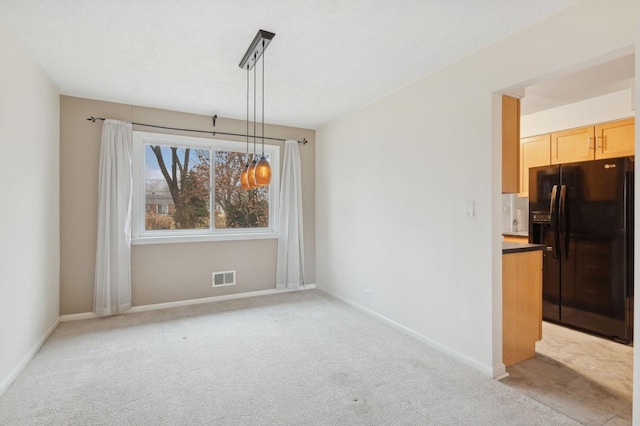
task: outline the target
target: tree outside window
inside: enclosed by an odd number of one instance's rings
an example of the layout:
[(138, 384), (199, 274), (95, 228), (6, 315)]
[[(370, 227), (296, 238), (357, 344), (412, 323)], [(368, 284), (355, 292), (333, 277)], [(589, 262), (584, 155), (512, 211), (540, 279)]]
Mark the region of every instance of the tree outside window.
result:
[[(251, 190), (242, 190), (240, 183), (240, 175), (245, 163), (251, 159), (249, 154), (234, 151), (205, 149), (197, 147), (188, 147), (145, 144), (144, 148), (145, 168), (145, 230), (200, 229), (268, 228), (269, 224), (269, 186)], [(213, 178), (214, 200), (211, 199), (211, 155), (214, 151), (214, 174)], [(211, 211), (212, 200), (215, 208)]]

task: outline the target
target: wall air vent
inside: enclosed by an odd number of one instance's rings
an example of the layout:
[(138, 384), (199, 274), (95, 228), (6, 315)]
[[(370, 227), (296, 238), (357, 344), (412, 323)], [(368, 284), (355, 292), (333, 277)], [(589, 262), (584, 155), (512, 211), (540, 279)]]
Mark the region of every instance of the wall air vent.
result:
[(219, 272), (214, 272), (212, 275), (212, 286), (215, 287), (230, 286), (236, 284), (236, 271), (223, 271)]

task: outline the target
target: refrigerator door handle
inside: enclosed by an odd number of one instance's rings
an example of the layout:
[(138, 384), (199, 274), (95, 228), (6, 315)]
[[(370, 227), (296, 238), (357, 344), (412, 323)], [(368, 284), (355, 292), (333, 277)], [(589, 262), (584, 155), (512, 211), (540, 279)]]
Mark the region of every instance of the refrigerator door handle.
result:
[(626, 253), (625, 257), (626, 261), (625, 269), (626, 291), (626, 296), (631, 302), (631, 306), (629, 310), (633, 311), (634, 283), (634, 264), (633, 260), (634, 254), (634, 243), (633, 239), (634, 231), (634, 172), (632, 164), (627, 159), (627, 170), (625, 176), (625, 191), (624, 195), (625, 211), (625, 224), (626, 238), (625, 249)]
[(559, 246), (560, 240), (558, 230), (557, 198), (557, 185), (553, 185), (551, 194), (550, 207), (550, 222), (552, 234), (552, 238), (551, 253), (554, 260), (559, 260)]
[(569, 227), (570, 225), (569, 220), (569, 216), (567, 204), (567, 190), (566, 185), (561, 185), (560, 191), (559, 206), (559, 227), (560, 239), (562, 240), (563, 244), (561, 252), (563, 251), (565, 259), (568, 259), (569, 253), (570, 232)]

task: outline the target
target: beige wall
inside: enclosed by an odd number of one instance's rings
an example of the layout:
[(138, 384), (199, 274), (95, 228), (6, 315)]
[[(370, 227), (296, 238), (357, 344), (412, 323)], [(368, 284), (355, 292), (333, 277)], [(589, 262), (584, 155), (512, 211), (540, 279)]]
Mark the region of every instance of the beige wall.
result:
[[(61, 295), (60, 304), (61, 314), (83, 313), (92, 311), (98, 198), (97, 197), (101, 122), (93, 123), (85, 119), (91, 116), (102, 117), (171, 127), (212, 130), (212, 117), (72, 97), (62, 96), (60, 118), (61, 154)], [(132, 250), (132, 304), (136, 306), (270, 289), (275, 288), (277, 240), (236, 241), (135, 245)], [(307, 283), (315, 283), (315, 134), (313, 130), (271, 125), (265, 125), (265, 135), (272, 137), (301, 140), (305, 137), (310, 143), (300, 146), (301, 163), (303, 178), (303, 210), (304, 216)], [(211, 272), (237, 270), (237, 285), (213, 289), (211, 285)], [(218, 118), (215, 130), (232, 133), (245, 133), (246, 123), (242, 121)], [(134, 126), (134, 130), (208, 137), (204, 135)], [(242, 138), (224, 136), (220, 139), (244, 141)], [(283, 155), (283, 143), (279, 143)]]
[(0, 168), (0, 395), (38, 349), (40, 345), (57, 324), (59, 313), (59, 255), (60, 251), (59, 218), (59, 93), (56, 87), (24, 49), (0, 28), (0, 54), (2, 61), (0, 68), (0, 145), (2, 149), (2, 164)]

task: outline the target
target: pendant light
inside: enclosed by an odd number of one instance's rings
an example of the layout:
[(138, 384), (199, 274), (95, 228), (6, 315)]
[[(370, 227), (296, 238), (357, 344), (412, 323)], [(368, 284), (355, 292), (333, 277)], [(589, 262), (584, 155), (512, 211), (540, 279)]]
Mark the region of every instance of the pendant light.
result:
[[(262, 153), (259, 159), (256, 150), (256, 76), (255, 66), (275, 34), (260, 29), (240, 63), (240, 67), (248, 71), (254, 67), (254, 131), (253, 135), (254, 141), (254, 151), (252, 160), (250, 166), (247, 162), (242, 172), (241, 179), (241, 185), (243, 189), (252, 189), (269, 185), (271, 178), (271, 168), (264, 152), (264, 58), (263, 56), (262, 72)], [(249, 127), (249, 77), (247, 74), (247, 135)], [(249, 149), (247, 136), (247, 154)]]
[(248, 181), (250, 189), (254, 189), (258, 187), (258, 186), (255, 179), (255, 173), (258, 161), (255, 154), (248, 170)]
[[(251, 164), (248, 170), (248, 181), (250, 189), (254, 189), (258, 187), (257, 183), (255, 179), (255, 173), (258, 160), (256, 152), (256, 106), (257, 102), (256, 91), (256, 70), (254, 66), (254, 107), (253, 111), (254, 115), (253, 120), (253, 155)], [(254, 60), (257, 61), (257, 58)], [(257, 52), (255, 55), (257, 56)]]
[(256, 185), (260, 187), (269, 185), (271, 178), (271, 169), (269, 161), (266, 158), (264, 152), (264, 62), (265, 58), (264, 53), (264, 48), (263, 46), (262, 69), (262, 130), (261, 134), (262, 138), (262, 154), (259, 160), (256, 165), (255, 172), (255, 179)]
[(247, 152), (245, 165), (241, 173), (241, 178), (240, 180), (241, 184), (241, 188), (245, 190), (251, 189), (248, 178), (248, 173), (250, 165), (249, 164), (249, 103), (249, 69), (247, 65), (247, 113), (246, 130), (246, 134)]

